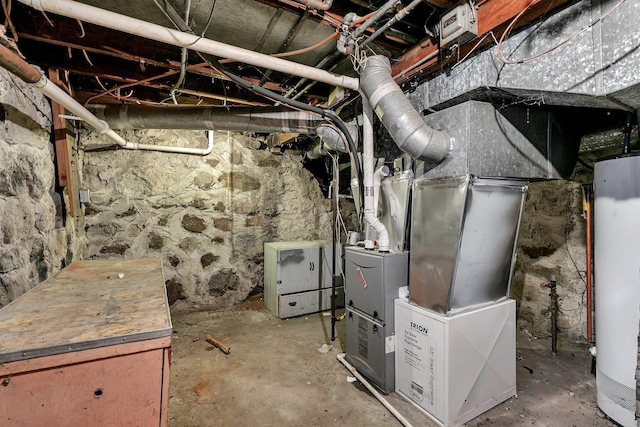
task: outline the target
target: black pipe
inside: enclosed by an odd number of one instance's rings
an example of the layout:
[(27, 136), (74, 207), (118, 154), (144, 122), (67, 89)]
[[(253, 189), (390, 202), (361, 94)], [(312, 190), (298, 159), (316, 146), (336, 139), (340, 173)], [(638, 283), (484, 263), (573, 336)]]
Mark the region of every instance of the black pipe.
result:
[(551, 301), (550, 307), (551, 315), (551, 325), (552, 351), (555, 355), (557, 352), (557, 325), (558, 303), (558, 297), (556, 291), (556, 276), (552, 274), (550, 282), (548, 286), (550, 290), (549, 294)]
[(332, 282), (331, 305), (331, 341), (335, 341), (336, 309), (336, 290), (338, 277), (337, 272), (337, 264), (338, 246), (340, 243), (337, 211), (338, 213), (339, 194), (338, 181), (339, 167), (337, 158), (333, 158), (332, 166), (333, 172), (332, 183), (333, 191), (332, 234), (332, 240), (333, 244), (332, 249)]
[(626, 121), (624, 131), (624, 133), (623, 154), (628, 154), (630, 151), (630, 142), (632, 123), (632, 112), (627, 112)]

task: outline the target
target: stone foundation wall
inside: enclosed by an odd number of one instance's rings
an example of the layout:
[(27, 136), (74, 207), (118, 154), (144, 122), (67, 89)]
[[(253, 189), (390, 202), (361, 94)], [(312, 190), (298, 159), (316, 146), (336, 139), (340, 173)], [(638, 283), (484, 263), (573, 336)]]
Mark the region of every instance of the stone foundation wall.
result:
[(61, 197), (54, 190), (55, 170), (53, 156), (53, 146), (50, 141), (51, 123), (51, 112), (49, 102), (43, 95), (3, 69), (0, 69), (0, 284), (0, 306), (6, 305), (74, 260), (82, 257), (84, 244), (81, 237), (84, 231), (76, 232), (77, 224), (73, 218), (68, 218), (64, 227), (61, 215), (56, 219), (56, 205), (62, 210)]
[(582, 190), (579, 182), (560, 180), (530, 183), (522, 218), (517, 249), (517, 259), (516, 268), (512, 282), (512, 297), (519, 301), (518, 322), (518, 329), (530, 338), (535, 337), (547, 338), (551, 336), (550, 299), (548, 286), (552, 275), (556, 275), (560, 309), (558, 316), (559, 335), (575, 341), (583, 340), (586, 336), (586, 244), (585, 239), (586, 225), (582, 213)]
[[(180, 305), (195, 306), (227, 307), (245, 299), (256, 287), (263, 285), (263, 243), (269, 241), (322, 239), (331, 237), (331, 204), (322, 196), (318, 183), (296, 157), (271, 153), (262, 149), (259, 140), (235, 133), (214, 132), (214, 151), (205, 157), (190, 155), (130, 150), (86, 151), (83, 160), (83, 186), (91, 191), (91, 203), (85, 207), (88, 243), (88, 258), (141, 257), (162, 257), (170, 303), (183, 300)], [(120, 133), (129, 141), (165, 145), (205, 147), (207, 143), (204, 131), (139, 130)], [(89, 146), (104, 144), (106, 140), (101, 135), (91, 134), (82, 140)]]

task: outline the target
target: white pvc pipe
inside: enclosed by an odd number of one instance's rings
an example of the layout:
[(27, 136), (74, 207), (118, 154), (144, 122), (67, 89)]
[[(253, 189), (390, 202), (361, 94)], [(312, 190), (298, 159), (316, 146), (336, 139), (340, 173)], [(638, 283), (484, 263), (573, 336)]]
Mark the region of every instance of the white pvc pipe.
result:
[(52, 100), (61, 105), (73, 113), (98, 132), (105, 135), (113, 140), (120, 146), (124, 147), (128, 144), (123, 138), (110, 129), (108, 124), (104, 121), (99, 119), (80, 104), (72, 97), (51, 81), (42, 75), (41, 80), (33, 85), (39, 89), (44, 94)]
[[(364, 210), (365, 218), (368, 223), (378, 234), (378, 248), (380, 252), (389, 252), (389, 235), (387, 229), (379, 220), (376, 215), (374, 180), (373, 131), (373, 111), (371, 105), (366, 97), (362, 93), (363, 117), (363, 160)], [(365, 249), (374, 249), (374, 243), (367, 239), (365, 242)]]
[(136, 150), (145, 150), (186, 154), (206, 155), (212, 152), (213, 148), (213, 132), (209, 132), (209, 140), (207, 148), (203, 149), (195, 148), (179, 147), (161, 146), (128, 142), (110, 128), (108, 124), (94, 115), (63, 90), (48, 79), (43, 74), (41, 80), (33, 85), (38, 88), (41, 92), (55, 102), (63, 106), (99, 133), (103, 134), (117, 143), (121, 148)]
[(375, 398), (379, 400), (382, 404), (403, 426), (408, 427), (412, 427), (412, 424), (395, 408), (365, 379), (361, 374), (357, 372), (356, 368), (346, 361), (344, 352), (337, 355), (337, 359), (371, 392)]
[(329, 84), (354, 90), (359, 89), (359, 82), (357, 78), (334, 74), (324, 70), (244, 49), (169, 28), (71, 0), (18, 0), (21, 2), (36, 9), (54, 13), (145, 38), (221, 57), (288, 74), (315, 80)]
[(212, 152), (214, 143), (213, 131), (207, 131), (208, 137), (208, 143), (207, 147), (203, 149), (199, 148), (177, 147), (134, 143), (128, 141), (124, 147), (122, 148), (136, 150), (143, 150), (165, 152), (185, 154), (200, 155), (204, 156)]

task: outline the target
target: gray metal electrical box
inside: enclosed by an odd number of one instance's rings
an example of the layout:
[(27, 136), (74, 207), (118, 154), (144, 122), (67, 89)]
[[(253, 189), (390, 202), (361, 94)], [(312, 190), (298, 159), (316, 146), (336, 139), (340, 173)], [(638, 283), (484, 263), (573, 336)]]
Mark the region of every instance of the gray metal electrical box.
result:
[(345, 297), (347, 314), (346, 321), (346, 359), (362, 374), (386, 394), (394, 390), (394, 359), (395, 345), (393, 300), (398, 297), (399, 288), (407, 286), (408, 280), (408, 252), (394, 253), (382, 253), (349, 246), (346, 250), (345, 263)]
[(469, 1), (465, 0), (447, 12), (442, 17), (440, 23), (440, 44), (441, 48), (447, 47), (455, 43), (462, 44), (476, 37), (478, 32), (477, 25), (478, 25), (477, 12), (474, 7)]

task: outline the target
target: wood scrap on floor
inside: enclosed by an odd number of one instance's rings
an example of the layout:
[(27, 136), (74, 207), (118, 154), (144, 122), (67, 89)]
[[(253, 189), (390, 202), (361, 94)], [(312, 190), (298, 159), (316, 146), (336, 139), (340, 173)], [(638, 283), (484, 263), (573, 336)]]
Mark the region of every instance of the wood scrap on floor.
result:
[(229, 354), (230, 352), (230, 347), (225, 345), (221, 342), (213, 338), (210, 334), (206, 334), (205, 336), (205, 340), (209, 343), (213, 345), (215, 347), (219, 349), (225, 354)]

